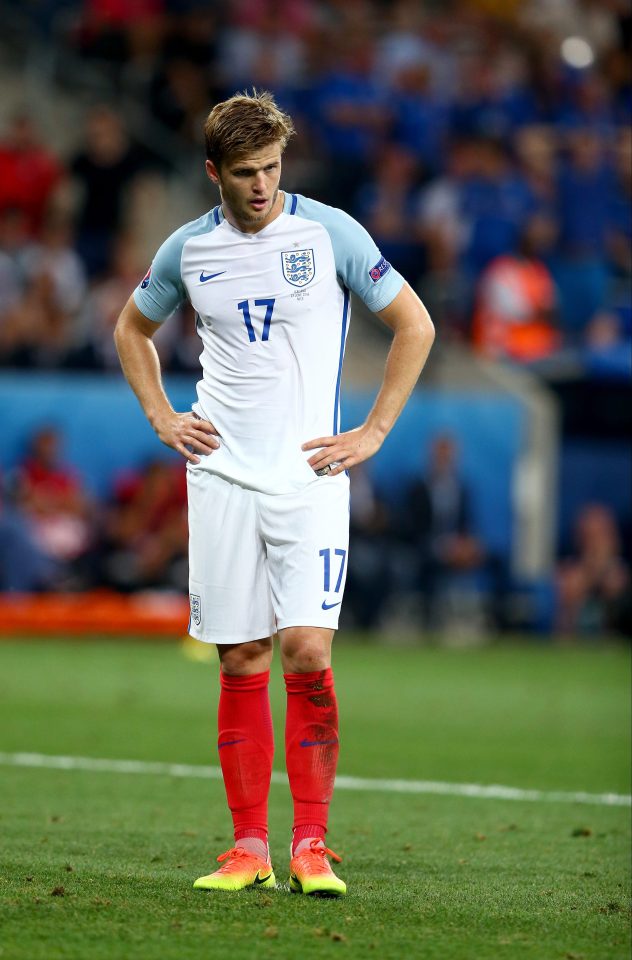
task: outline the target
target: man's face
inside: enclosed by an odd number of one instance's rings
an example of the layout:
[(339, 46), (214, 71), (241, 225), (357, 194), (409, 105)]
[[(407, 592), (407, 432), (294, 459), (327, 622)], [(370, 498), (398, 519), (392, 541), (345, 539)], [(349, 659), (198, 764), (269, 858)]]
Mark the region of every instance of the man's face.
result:
[(279, 143), (275, 143), (235, 160), (227, 159), (218, 170), (210, 160), (206, 161), (207, 174), (211, 180), (219, 185), (226, 218), (244, 232), (256, 232), (266, 226), (278, 213), (277, 207), (279, 182), (281, 173), (281, 149)]

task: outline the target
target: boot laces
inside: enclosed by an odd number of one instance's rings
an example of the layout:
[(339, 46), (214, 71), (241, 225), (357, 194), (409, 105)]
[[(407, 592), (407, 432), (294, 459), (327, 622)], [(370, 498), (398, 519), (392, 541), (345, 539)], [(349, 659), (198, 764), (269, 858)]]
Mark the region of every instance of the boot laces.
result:
[(260, 858), (242, 847), (237, 846), (231, 848), (216, 858), (218, 862), (224, 865), (219, 869), (225, 872), (229, 872), (233, 869), (241, 870), (245, 865), (243, 861), (249, 859), (260, 861)]
[(330, 856), (334, 861), (338, 863), (342, 862), (342, 858), (332, 850), (323, 844), (321, 840), (317, 838), (311, 841), (308, 849), (304, 850), (298, 857), (301, 858), (305, 857), (304, 866), (308, 871), (312, 869), (320, 873), (325, 865), (329, 869), (330, 866), (325, 857)]

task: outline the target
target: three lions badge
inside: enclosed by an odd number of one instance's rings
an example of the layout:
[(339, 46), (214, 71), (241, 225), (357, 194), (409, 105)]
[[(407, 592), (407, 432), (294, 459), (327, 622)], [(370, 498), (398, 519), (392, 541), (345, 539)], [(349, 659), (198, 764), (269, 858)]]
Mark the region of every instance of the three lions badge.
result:
[(281, 254), (283, 275), (287, 282), (296, 287), (300, 288), (305, 286), (313, 279), (315, 272), (314, 252), (312, 248), (300, 250), (284, 251)]

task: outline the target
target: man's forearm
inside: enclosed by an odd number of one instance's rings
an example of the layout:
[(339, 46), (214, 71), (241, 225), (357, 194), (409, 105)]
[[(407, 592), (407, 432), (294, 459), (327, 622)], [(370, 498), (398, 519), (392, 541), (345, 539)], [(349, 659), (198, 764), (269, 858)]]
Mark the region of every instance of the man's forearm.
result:
[(175, 450), (191, 463), (196, 464), (200, 462), (198, 454), (209, 455), (219, 447), (217, 431), (211, 422), (200, 418), (193, 412), (176, 413), (168, 400), (162, 384), (160, 361), (151, 338), (158, 327), (140, 312), (131, 297), (117, 322), (114, 338), (125, 377), (139, 400), (143, 410), (161, 442)]
[(129, 325), (119, 323), (115, 332), (115, 341), (124, 375), (137, 397), (150, 423), (154, 428), (161, 417), (174, 411), (166, 395), (162, 384), (160, 362), (155, 346), (149, 337)]
[(401, 412), (412, 391), (427, 360), (434, 338), (434, 329), (428, 317), (427, 322), (398, 329), (395, 333), (386, 361), (383, 381), (373, 406), (366, 420), (367, 425), (376, 430), (384, 438), (390, 431)]

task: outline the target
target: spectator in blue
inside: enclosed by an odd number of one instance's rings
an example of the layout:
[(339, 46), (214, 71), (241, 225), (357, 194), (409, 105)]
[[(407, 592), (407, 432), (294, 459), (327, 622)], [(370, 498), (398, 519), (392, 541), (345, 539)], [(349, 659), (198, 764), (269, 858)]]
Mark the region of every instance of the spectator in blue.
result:
[(598, 72), (582, 71), (573, 83), (569, 85), (569, 102), (562, 111), (559, 121), (560, 126), (569, 130), (589, 130), (596, 136), (606, 142), (612, 138), (616, 123), (615, 106), (604, 78)]
[(626, 330), (619, 314), (611, 310), (602, 310), (589, 320), (585, 331), (582, 354), (585, 373), (597, 379), (628, 381), (632, 378), (632, 337), (629, 330)]
[(427, 175), (435, 174), (443, 168), (448, 127), (448, 109), (431, 90), (429, 66), (422, 64), (412, 64), (402, 68), (395, 77), (393, 110), (394, 116), (393, 140), (418, 156)]
[(496, 62), (482, 56), (466, 57), (461, 62), (460, 91), (452, 109), (451, 128), (461, 136), (485, 137), (508, 141), (517, 128), (536, 121), (538, 112), (534, 96), (527, 84), (526, 66), (520, 57), (514, 55), (514, 77), (509, 80), (503, 78)]
[(559, 258), (554, 271), (561, 295), (561, 321), (569, 340), (580, 335), (587, 321), (605, 301), (608, 273), (606, 256), (609, 214), (614, 187), (613, 171), (606, 162), (601, 141), (593, 130), (581, 129), (570, 134), (568, 156), (560, 171), (557, 187), (557, 215), (559, 223)]
[(393, 144), (385, 144), (375, 157), (373, 178), (362, 185), (355, 199), (355, 213), (374, 238), (384, 257), (402, 273), (411, 285), (415, 286), (423, 272), (424, 264), (423, 246), (409, 226), (415, 212), (418, 169), (415, 157), (412, 153)]
[(326, 200), (337, 206), (347, 206), (349, 196), (367, 177), (370, 159), (383, 139), (390, 117), (385, 90), (373, 79), (374, 45), (370, 37), (345, 37), (332, 61), (332, 65), (316, 83), (313, 92), (314, 118), (322, 146), (332, 165), (332, 175), (328, 185), (329, 193)]
[(536, 207), (535, 197), (525, 177), (512, 163), (506, 149), (500, 141), (489, 138), (482, 138), (475, 142), (473, 170), (461, 185), (460, 205), (461, 217), (468, 226), (468, 238), (462, 257), (463, 265), (469, 277), (476, 278), (492, 259), (502, 254), (511, 253), (517, 250), (522, 229)]

